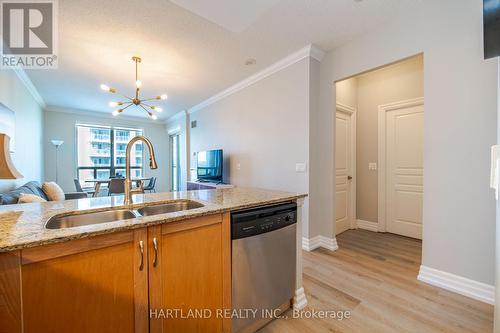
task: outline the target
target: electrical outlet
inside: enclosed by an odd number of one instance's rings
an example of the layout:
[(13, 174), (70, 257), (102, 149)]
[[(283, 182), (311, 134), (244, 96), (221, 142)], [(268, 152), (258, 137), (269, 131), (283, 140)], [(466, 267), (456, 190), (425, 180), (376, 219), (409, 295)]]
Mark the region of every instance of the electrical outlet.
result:
[(372, 162), (368, 163), (368, 170), (373, 170), (371, 171), (377, 170), (377, 163), (375, 162)]
[(306, 163), (296, 163), (296, 172), (302, 173), (307, 171), (307, 167)]

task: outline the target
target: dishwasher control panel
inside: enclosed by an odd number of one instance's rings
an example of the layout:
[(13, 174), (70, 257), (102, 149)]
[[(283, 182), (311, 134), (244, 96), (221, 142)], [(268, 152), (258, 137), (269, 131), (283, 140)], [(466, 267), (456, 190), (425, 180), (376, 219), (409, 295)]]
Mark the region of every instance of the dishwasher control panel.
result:
[(296, 203), (287, 203), (278, 205), (261, 207), (253, 209), (235, 212), (231, 214), (231, 231), (232, 239), (238, 239), (253, 236), (283, 228), (297, 222), (297, 207)]

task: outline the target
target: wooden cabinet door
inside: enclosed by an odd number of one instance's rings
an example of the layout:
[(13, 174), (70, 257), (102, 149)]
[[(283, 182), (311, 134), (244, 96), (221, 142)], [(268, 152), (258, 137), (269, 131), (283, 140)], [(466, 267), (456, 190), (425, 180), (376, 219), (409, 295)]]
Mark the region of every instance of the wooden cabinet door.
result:
[[(29, 249), (21, 251), (21, 263), (22, 304), (24, 333), (93, 332), (121, 332), (148, 332), (148, 293), (147, 260), (147, 228), (134, 231), (122, 232)], [(141, 254), (141, 241), (144, 246)]]
[[(230, 332), (230, 320), (223, 319), (218, 311), (231, 308), (230, 299), (231, 288), (230, 265), (230, 227), (229, 214), (219, 214), (153, 227), (148, 229), (149, 251), (150, 317), (150, 332), (181, 333), (189, 332), (211, 333)], [(188, 318), (192, 314), (197, 317)]]

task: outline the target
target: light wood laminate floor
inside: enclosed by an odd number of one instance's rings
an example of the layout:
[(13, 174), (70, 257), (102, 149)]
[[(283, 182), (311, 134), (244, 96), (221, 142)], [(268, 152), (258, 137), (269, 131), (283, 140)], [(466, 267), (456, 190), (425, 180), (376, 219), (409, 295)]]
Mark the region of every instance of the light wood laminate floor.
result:
[(351, 311), (351, 318), (342, 320), (328, 319), (292, 319), (292, 310), (286, 313), (289, 319), (276, 319), (258, 332), (260, 333), (329, 332), (399, 332), (417, 332), (421, 333), (434, 332), (493, 332), (493, 306), (416, 281), (421, 260), (421, 241), (386, 233), (376, 233), (359, 229), (347, 231), (337, 236), (339, 249), (334, 252), (322, 249), (304, 253), (304, 286), (309, 304), (307, 309), (345, 311)]

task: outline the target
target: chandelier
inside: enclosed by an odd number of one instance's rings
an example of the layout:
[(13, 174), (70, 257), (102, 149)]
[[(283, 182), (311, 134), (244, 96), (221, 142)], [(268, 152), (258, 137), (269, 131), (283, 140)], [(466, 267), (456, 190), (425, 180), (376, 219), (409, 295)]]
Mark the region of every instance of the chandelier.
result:
[(116, 89), (112, 88), (105, 84), (101, 84), (101, 89), (107, 92), (120, 95), (126, 99), (125, 101), (113, 101), (109, 103), (109, 106), (113, 108), (120, 107), (112, 112), (112, 116), (117, 116), (123, 112), (126, 109), (134, 105), (143, 109), (148, 115), (151, 119), (156, 120), (157, 118), (157, 114), (164, 110), (160, 107), (152, 105), (146, 102), (157, 100), (166, 100), (168, 96), (165, 94), (151, 98), (147, 99), (139, 99), (140, 88), (142, 87), (142, 82), (138, 78), (138, 65), (141, 61), (141, 58), (137, 56), (133, 56), (132, 59), (135, 63), (135, 87), (135, 97), (131, 98), (118, 92)]

